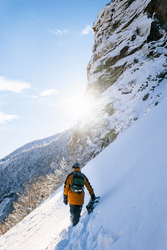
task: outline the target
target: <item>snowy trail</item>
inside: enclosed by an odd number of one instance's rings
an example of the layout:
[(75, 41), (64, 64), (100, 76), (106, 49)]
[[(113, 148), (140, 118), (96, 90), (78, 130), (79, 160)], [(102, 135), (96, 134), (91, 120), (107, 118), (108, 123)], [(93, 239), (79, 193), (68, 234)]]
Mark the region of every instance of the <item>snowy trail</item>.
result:
[(74, 228), (69, 227), (67, 230), (65, 228), (60, 234), (64, 237), (63, 238), (57, 245), (54, 250), (60, 250), (65, 249), (63, 250), (82, 249), (100, 249), (109, 250), (111, 245), (111, 243), (116, 242), (121, 236), (121, 231), (114, 235), (111, 235), (109, 231), (108, 233), (103, 225), (99, 225), (98, 218), (100, 211), (97, 211), (90, 215), (86, 214), (82, 217), (79, 224)]

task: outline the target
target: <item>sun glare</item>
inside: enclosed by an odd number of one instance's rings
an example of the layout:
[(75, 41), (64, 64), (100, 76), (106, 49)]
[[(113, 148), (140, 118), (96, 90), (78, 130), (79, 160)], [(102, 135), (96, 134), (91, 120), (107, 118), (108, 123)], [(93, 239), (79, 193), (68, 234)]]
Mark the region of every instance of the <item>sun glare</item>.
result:
[(92, 106), (90, 101), (81, 97), (71, 97), (65, 100), (67, 108), (72, 116), (76, 117), (77, 118), (81, 118), (81, 117), (89, 114), (91, 109), (91, 105)]
[(90, 103), (82, 98), (73, 98), (71, 101), (70, 105), (70, 109), (71, 111), (74, 115), (79, 117), (85, 115), (89, 113), (90, 107)]

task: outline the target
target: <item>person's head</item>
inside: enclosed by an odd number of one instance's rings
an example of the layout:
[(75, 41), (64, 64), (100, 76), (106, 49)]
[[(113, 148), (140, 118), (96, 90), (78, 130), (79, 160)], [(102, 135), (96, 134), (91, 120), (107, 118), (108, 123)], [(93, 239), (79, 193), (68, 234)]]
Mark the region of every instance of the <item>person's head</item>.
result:
[(78, 169), (76, 168), (80, 169), (81, 168), (79, 163), (77, 161), (72, 167), (72, 169)]

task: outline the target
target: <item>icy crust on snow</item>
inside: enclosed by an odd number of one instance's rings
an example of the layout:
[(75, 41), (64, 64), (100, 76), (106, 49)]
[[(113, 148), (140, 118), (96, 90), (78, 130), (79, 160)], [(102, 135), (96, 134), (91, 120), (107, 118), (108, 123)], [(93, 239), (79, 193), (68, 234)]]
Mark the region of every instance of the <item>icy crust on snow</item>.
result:
[[(83, 170), (89, 179), (95, 191), (95, 194), (101, 196), (100, 202), (94, 210), (93, 214), (88, 215), (84, 206), (81, 219), (77, 226), (73, 228), (70, 226), (69, 213), (69, 207), (63, 204), (63, 186), (58, 190), (39, 207), (30, 214), (22, 221), (0, 238), (0, 250), (61, 250), (59, 249), (67, 250), (111, 250), (132, 250), (136, 249), (147, 250), (158, 250), (167, 248), (167, 216), (166, 212), (167, 202), (166, 196), (167, 190), (167, 184), (166, 180), (167, 170), (166, 166), (167, 158), (166, 150), (167, 146), (167, 94), (165, 91), (161, 103), (139, 121), (132, 126), (124, 133), (119, 135), (116, 140), (95, 158), (88, 163)], [(85, 206), (89, 200), (88, 191), (86, 191)]]

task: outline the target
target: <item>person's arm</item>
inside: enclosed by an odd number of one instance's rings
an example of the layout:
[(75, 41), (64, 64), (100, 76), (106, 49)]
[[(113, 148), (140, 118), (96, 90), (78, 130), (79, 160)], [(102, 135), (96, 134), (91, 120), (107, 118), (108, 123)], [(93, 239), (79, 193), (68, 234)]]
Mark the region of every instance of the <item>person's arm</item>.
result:
[(69, 181), (69, 175), (68, 175), (65, 182), (64, 188), (63, 201), (66, 206), (68, 203), (68, 192), (70, 184)]
[(94, 191), (87, 177), (85, 175), (85, 185), (93, 201), (95, 198), (95, 196)]

